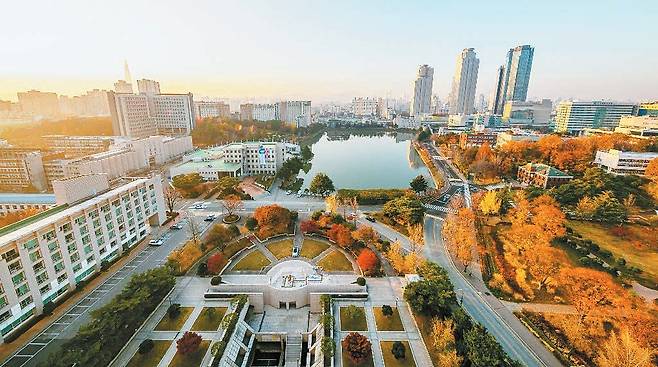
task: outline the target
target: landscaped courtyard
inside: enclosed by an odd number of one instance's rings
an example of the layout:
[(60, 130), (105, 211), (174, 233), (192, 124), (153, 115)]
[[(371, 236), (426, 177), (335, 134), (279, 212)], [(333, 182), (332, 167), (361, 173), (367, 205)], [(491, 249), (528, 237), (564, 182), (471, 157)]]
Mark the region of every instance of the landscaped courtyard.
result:
[(340, 325), (342, 331), (367, 331), (368, 329), (366, 318), (365, 311), (363, 307), (353, 306), (340, 307)]
[(292, 252), (293, 240), (291, 239), (285, 239), (285, 240), (273, 242), (266, 245), (267, 249), (278, 259), (280, 260), (284, 258), (292, 256)]
[(318, 261), (317, 265), (321, 267), (326, 271), (352, 271), (353, 267), (351, 261), (340, 251), (334, 250), (319, 261)]
[(241, 259), (233, 268), (232, 270), (237, 271), (260, 271), (264, 267), (270, 264), (270, 260), (259, 250), (254, 250)]
[(397, 308), (395, 307), (391, 307), (392, 313), (391, 315), (385, 315), (382, 307), (374, 307), (373, 310), (375, 317), (376, 325), (378, 331), (405, 331)]
[(300, 252), (300, 256), (310, 259), (312, 259), (316, 257), (330, 247), (330, 245), (324, 242), (312, 239), (305, 238)]

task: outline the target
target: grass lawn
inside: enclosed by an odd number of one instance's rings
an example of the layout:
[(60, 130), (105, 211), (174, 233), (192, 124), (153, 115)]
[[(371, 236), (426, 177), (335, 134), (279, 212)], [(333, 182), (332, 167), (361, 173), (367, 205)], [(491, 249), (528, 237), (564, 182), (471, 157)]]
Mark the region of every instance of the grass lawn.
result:
[(181, 307), (179, 315), (175, 318), (170, 318), (167, 312), (155, 328), (155, 330), (160, 331), (179, 331), (189, 316), (192, 312), (194, 308), (192, 307)]
[(193, 353), (185, 355), (182, 355), (177, 352), (168, 367), (197, 367), (201, 365), (204, 356), (209, 346), (210, 342), (211, 341), (203, 340), (200, 345), (197, 351)]
[(310, 259), (313, 259), (328, 248), (331, 247), (327, 243), (312, 239), (305, 238), (300, 252), (300, 256)]
[(603, 249), (609, 250), (617, 258), (624, 258), (628, 265), (634, 266), (643, 270), (643, 273), (639, 275), (639, 278), (646, 278), (655, 284), (658, 283), (658, 251), (658, 228), (649, 226), (633, 225), (623, 225), (628, 234), (623, 237), (619, 237), (614, 235), (610, 232), (611, 226), (598, 223), (575, 221), (568, 221), (568, 226), (578, 233), (585, 239), (591, 240), (597, 244)]
[(259, 271), (264, 267), (270, 264), (270, 262), (266, 256), (262, 252), (258, 250), (254, 250), (241, 259), (233, 268), (232, 270), (238, 271), (243, 270)]
[(146, 354), (142, 355), (137, 352), (135, 354), (130, 360), (126, 367), (156, 367), (166, 352), (172, 342), (165, 340), (154, 340), (154, 345), (153, 349)]
[(403, 325), (401, 321), (399, 313), (396, 307), (392, 307), (393, 313), (391, 316), (385, 316), (382, 312), (382, 307), (375, 307), (373, 308), (377, 329), (377, 330), (382, 331), (404, 331)]
[(340, 307), (340, 324), (342, 331), (366, 331), (368, 330), (364, 307), (355, 307), (355, 312), (350, 315), (348, 311), (348, 307)]
[(292, 256), (292, 251), (293, 239), (286, 239), (285, 240), (274, 242), (266, 245), (267, 248), (278, 260), (288, 257)]
[(372, 352), (369, 358), (363, 362), (358, 364), (353, 363), (347, 356), (347, 354), (343, 349), (342, 354), (342, 366), (347, 367), (373, 367), (374, 363), (372, 357)]
[(337, 250), (334, 250), (318, 262), (318, 266), (322, 267), (326, 271), (353, 271), (352, 263), (347, 259), (343, 253)]
[(387, 367), (416, 367), (415, 363), (411, 349), (408, 341), (402, 341), (402, 343), (405, 347), (405, 359), (396, 359), (393, 355), (391, 351), (393, 346), (394, 341), (381, 341), (380, 344), (384, 360), (384, 365)]
[[(203, 309), (195, 321), (191, 329), (193, 331), (216, 331), (227, 309), (226, 307), (204, 307)], [(209, 310), (214, 310), (214, 315), (212, 315), (212, 311)]]

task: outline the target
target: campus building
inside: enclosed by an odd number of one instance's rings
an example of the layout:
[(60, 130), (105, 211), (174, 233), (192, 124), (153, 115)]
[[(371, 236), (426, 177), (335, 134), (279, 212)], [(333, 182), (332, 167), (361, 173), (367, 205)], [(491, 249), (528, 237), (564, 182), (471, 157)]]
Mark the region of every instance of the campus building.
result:
[(512, 130), (514, 131), (509, 131), (498, 133), (496, 141), (496, 147), (499, 148), (512, 141), (533, 141), (531, 142), (538, 141), (543, 135), (536, 134), (521, 130)]
[(573, 177), (555, 168), (544, 164), (534, 163), (528, 163), (518, 167), (517, 178), (521, 183), (528, 185), (540, 187), (546, 189), (561, 185), (570, 181)]
[(110, 188), (105, 175), (91, 175), (58, 182), (54, 184), (57, 206), (36, 215), (0, 229), (0, 333), (3, 339), (43, 311), (45, 304), (56, 302), (93, 274), (100, 271), (102, 263), (114, 260), (147, 236), (153, 227), (165, 222), (165, 208), (160, 175), (149, 178), (136, 178), (120, 187)]
[(539, 102), (510, 101), (505, 104), (502, 116), (503, 121), (512, 126), (523, 126), (536, 128), (541, 127), (548, 127), (551, 118), (552, 106), (552, 101), (549, 99), (544, 99)]
[(498, 134), (495, 132), (484, 131), (482, 132), (471, 132), (469, 133), (465, 132), (460, 134), (460, 139), (459, 144), (460, 148), (464, 149), (470, 147), (477, 147), (481, 146), (486, 143), (492, 148), (496, 143)]
[(593, 163), (598, 166), (604, 169), (609, 173), (620, 175), (630, 174), (639, 175), (644, 175), (647, 167), (652, 160), (658, 158), (658, 153), (644, 152), (627, 152), (611, 149), (608, 151), (597, 151), (595, 159)]
[(286, 160), (300, 154), (300, 149), (299, 145), (281, 142), (240, 142), (196, 151), (183, 157), (183, 163), (170, 168), (170, 174), (172, 178), (180, 174), (199, 173), (206, 181), (213, 181), (225, 176), (237, 177), (237, 176), (262, 174), (273, 175), (278, 171)]
[[(136, 171), (148, 169), (175, 159), (192, 150), (192, 138), (188, 136), (173, 137), (165, 136), (151, 136), (143, 139), (135, 139), (115, 138), (108, 150), (71, 159), (62, 159), (52, 160), (44, 163), (45, 173), (49, 183), (57, 180), (95, 173), (106, 173), (111, 181)], [(92, 137), (83, 137), (88, 141), (93, 141)]]
[(613, 131), (617, 133), (622, 133), (630, 136), (642, 138), (658, 137), (658, 115), (651, 115), (648, 114), (640, 116), (624, 116), (620, 118), (619, 126)]
[(45, 190), (47, 186), (46, 178), (43, 166), (43, 156), (40, 151), (32, 149), (9, 148), (0, 148), (0, 187), (14, 189), (25, 190), (31, 188), (41, 191)]
[(26, 210), (45, 210), (55, 206), (55, 194), (27, 193), (0, 193), (0, 216), (15, 212), (18, 212)]
[(588, 128), (595, 128), (614, 129), (619, 125), (621, 117), (633, 115), (636, 105), (629, 103), (622, 103), (599, 101), (563, 101), (558, 105), (555, 120), (556, 132), (578, 133)]
[(229, 105), (223, 102), (219, 101), (215, 102), (211, 101), (195, 101), (194, 104), (195, 116), (200, 119), (213, 117), (228, 118), (231, 116), (230, 107)]
[(79, 136), (57, 135), (46, 135), (41, 137), (45, 147), (46, 146), (51, 150), (64, 152), (67, 158), (72, 158), (97, 153), (109, 150), (110, 146), (114, 145), (121, 139), (120, 137), (106, 136)]

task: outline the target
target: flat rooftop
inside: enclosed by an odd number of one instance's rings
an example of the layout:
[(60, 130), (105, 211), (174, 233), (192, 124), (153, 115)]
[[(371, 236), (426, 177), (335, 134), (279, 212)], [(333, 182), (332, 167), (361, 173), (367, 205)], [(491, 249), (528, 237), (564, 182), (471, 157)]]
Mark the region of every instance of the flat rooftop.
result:
[(55, 204), (56, 200), (54, 194), (43, 194), (37, 193), (33, 194), (25, 193), (0, 193), (0, 204)]
[(226, 162), (220, 159), (204, 161), (197, 162), (189, 161), (181, 164), (176, 167), (181, 168), (186, 168), (192, 170), (196, 170), (204, 168), (209, 168), (214, 169), (221, 172), (234, 172), (243, 167), (239, 164)]

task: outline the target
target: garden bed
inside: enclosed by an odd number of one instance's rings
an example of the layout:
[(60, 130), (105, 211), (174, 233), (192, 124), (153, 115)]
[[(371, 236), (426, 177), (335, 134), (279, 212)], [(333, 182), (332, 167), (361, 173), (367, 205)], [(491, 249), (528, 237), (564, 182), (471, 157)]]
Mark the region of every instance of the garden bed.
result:
[(176, 331), (180, 330), (194, 309), (194, 307), (180, 307), (180, 312), (175, 318), (171, 318), (167, 312), (157, 325), (154, 330), (159, 331)]
[(284, 258), (292, 256), (292, 252), (293, 240), (291, 239), (284, 239), (284, 240), (273, 242), (266, 245), (267, 249), (278, 259), (280, 260)]
[(259, 271), (266, 266), (270, 264), (270, 260), (259, 250), (254, 250), (241, 259), (232, 269), (234, 271)]
[(392, 307), (393, 315), (389, 316), (384, 315), (382, 311), (382, 307), (373, 307), (374, 314), (377, 328), (378, 331), (404, 331), (404, 329), (397, 307)]
[(414, 367), (416, 366), (410, 346), (408, 341), (401, 341), (405, 348), (405, 358), (400, 359), (396, 359), (392, 352), (393, 341), (381, 341), (380, 344), (383, 356), (384, 362), (385, 367)]
[[(204, 307), (203, 309), (195, 321), (191, 329), (193, 331), (217, 331), (220, 323), (227, 310), (227, 307)], [(214, 309), (214, 316), (213, 311), (209, 311)]]
[(168, 367), (196, 367), (200, 366), (211, 341), (203, 340), (195, 352), (189, 354), (183, 355), (177, 352)]
[(340, 321), (341, 331), (368, 331), (367, 321), (366, 320), (365, 309), (362, 307), (355, 307), (353, 312), (349, 312), (349, 307), (340, 307)]
[(153, 348), (145, 354), (140, 354), (137, 351), (134, 356), (130, 360), (126, 366), (127, 367), (157, 367), (160, 361), (165, 354), (172, 342), (173, 341), (167, 340), (153, 340)]
[(353, 267), (351, 261), (340, 251), (334, 250), (319, 261), (318, 261), (317, 265), (321, 267), (326, 271), (353, 271)]
[(305, 258), (312, 259), (316, 257), (326, 250), (331, 246), (324, 242), (312, 239), (305, 238), (303, 242), (302, 247), (300, 252), (300, 256)]

